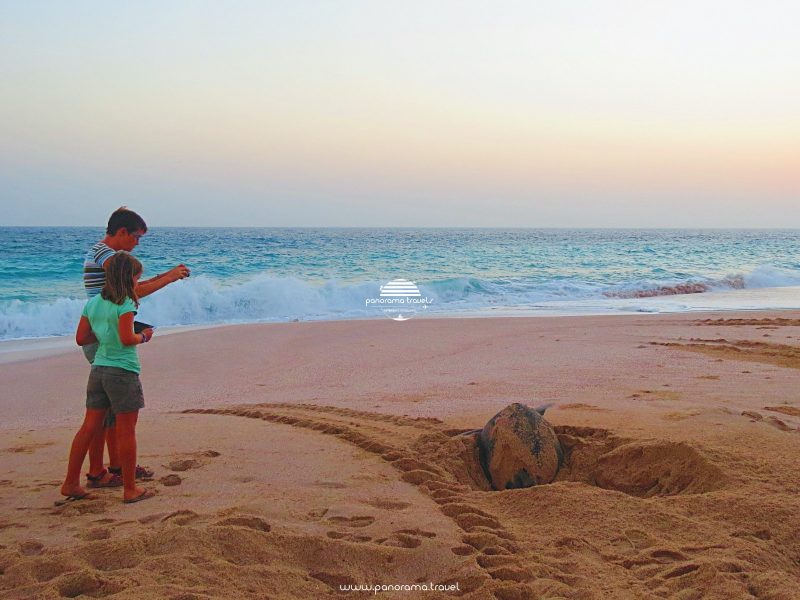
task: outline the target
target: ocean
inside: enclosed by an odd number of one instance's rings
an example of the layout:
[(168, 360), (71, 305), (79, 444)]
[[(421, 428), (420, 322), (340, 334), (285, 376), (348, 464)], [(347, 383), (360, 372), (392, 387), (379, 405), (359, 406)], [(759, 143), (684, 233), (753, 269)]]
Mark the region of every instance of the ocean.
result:
[[(416, 312), (437, 316), (528, 314), (600, 314), (634, 312), (678, 312), (706, 308), (747, 309), (800, 308), (800, 294), (779, 294), (777, 289), (800, 285), (800, 230), (665, 230), (274, 228), (153, 228), (144, 236), (134, 253), (145, 265), (145, 279), (182, 262), (191, 268), (192, 276), (143, 299), (138, 318), (161, 327), (232, 323), (384, 318), (380, 310), (365, 301), (380, 295), (380, 287), (397, 278), (414, 282), (428, 303)], [(82, 283), (82, 262), (88, 248), (103, 237), (103, 228), (47, 227), (0, 227), (0, 340), (68, 335), (73, 333), (85, 299)], [(716, 305), (710, 298), (725, 298)]]

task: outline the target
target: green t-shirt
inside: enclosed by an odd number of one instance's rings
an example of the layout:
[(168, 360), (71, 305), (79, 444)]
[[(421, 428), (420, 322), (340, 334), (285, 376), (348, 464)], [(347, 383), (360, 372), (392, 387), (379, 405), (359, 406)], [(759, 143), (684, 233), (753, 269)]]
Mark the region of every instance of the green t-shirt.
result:
[(89, 321), (91, 328), (98, 340), (99, 346), (92, 365), (115, 367), (138, 373), (141, 369), (137, 353), (136, 345), (126, 346), (121, 343), (119, 335), (119, 319), (121, 315), (131, 312), (136, 313), (136, 307), (132, 299), (126, 298), (122, 305), (117, 305), (98, 294), (87, 302), (82, 313)]

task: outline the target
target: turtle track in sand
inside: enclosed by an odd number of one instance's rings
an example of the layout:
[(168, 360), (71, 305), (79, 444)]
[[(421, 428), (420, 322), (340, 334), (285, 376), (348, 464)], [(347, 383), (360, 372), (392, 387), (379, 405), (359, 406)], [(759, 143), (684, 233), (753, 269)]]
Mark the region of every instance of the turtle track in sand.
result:
[(773, 328), (789, 326), (800, 326), (800, 319), (783, 318), (720, 318), (718, 319), (710, 319), (698, 320), (693, 324), (703, 326), (759, 326)]
[[(208, 409), (187, 409), (183, 413), (236, 416), (309, 429), (337, 437), (385, 460), (399, 471), (400, 479), (415, 486), (439, 505), (440, 511), (460, 528), (462, 544), (451, 549), (455, 555), (474, 556), (479, 570), (472, 580), (459, 580), (462, 594), (491, 592), (497, 598), (524, 598), (543, 590), (530, 587), (533, 580), (545, 577), (560, 586), (574, 584), (574, 577), (556, 561), (544, 574), (540, 568), (531, 569), (531, 562), (525, 558), (521, 542), (503, 523), (494, 506), (489, 485), (479, 466), (477, 446), (473, 437), (461, 435), (465, 430), (451, 429), (438, 419), (409, 417), (310, 404), (267, 404)], [(556, 481), (572, 481), (621, 492), (634, 497), (652, 497), (699, 493), (720, 487), (722, 474), (698, 452), (688, 445), (621, 439), (604, 430), (590, 428), (555, 427), (567, 450), (565, 466)], [(679, 457), (687, 469), (682, 480), (669, 480), (656, 476), (642, 479), (641, 472), (652, 472), (649, 464), (651, 455)], [(627, 465), (637, 461), (642, 468), (632, 472)]]
[(416, 486), (438, 504), (443, 514), (453, 520), (462, 532), (462, 544), (451, 549), (455, 555), (475, 555), (480, 575), (458, 582), (462, 593), (474, 592), (491, 580), (506, 582), (499, 589), (513, 589), (528, 578), (525, 571), (515, 555), (518, 549), (514, 542), (514, 536), (503, 527), (496, 516), (470, 503), (468, 496), (472, 490), (490, 489), (473, 455), (478, 449), (467, 437), (458, 437), (456, 431), (446, 429), (439, 419), (417, 418), (360, 411), (336, 407), (304, 404), (257, 404), (253, 405), (214, 409), (187, 409), (183, 413), (238, 416), (309, 429), (337, 437), (379, 456), (398, 470), (402, 480)]
[(723, 359), (754, 362), (795, 369), (800, 369), (800, 347), (786, 344), (770, 343), (748, 340), (730, 340), (723, 338), (710, 339), (702, 338), (691, 338), (685, 341), (661, 342), (650, 342), (651, 345), (667, 347), (704, 354), (710, 356)]

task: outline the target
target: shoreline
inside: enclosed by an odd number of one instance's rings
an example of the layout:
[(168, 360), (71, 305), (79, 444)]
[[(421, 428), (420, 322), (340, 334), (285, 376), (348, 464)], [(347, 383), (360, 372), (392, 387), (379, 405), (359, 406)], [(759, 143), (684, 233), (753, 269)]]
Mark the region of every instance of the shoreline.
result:
[[(687, 294), (670, 294), (640, 298), (601, 298), (536, 302), (523, 306), (484, 307), (450, 311), (413, 313), (412, 319), (450, 319), (570, 317), (657, 314), (691, 314), (705, 312), (724, 312), (785, 311), (800, 310), (800, 286), (776, 287), (718, 291)], [(246, 321), (163, 326), (159, 327), (159, 335), (200, 329), (244, 325), (281, 324), (296, 322), (313, 323), (378, 321), (389, 318), (376, 312), (371, 315), (337, 319), (324, 318)], [(70, 337), (71, 333), (60, 336), (22, 337), (0, 340), (0, 364), (11, 359), (4, 355), (17, 350), (26, 351), (32, 346), (38, 345), (47, 354), (56, 354), (60, 341)], [(18, 348), (12, 348), (12, 344), (18, 344)], [(35, 351), (28, 356), (36, 357)]]
[[(712, 307), (659, 312), (654, 311), (590, 310), (572, 312), (564, 309), (544, 309), (503, 307), (460, 313), (414, 315), (410, 320), (524, 319), (542, 319), (610, 317), (647, 317), (714, 314), (734, 315), (739, 314), (752, 315), (758, 313), (789, 313), (800, 310), (800, 307), (770, 308)], [(72, 334), (67, 335), (32, 338), (16, 338), (0, 340), (0, 365), (58, 355), (68, 352), (76, 347)], [(310, 324), (379, 322), (392, 319), (384, 317), (359, 317), (347, 319), (266, 321), (202, 324), (157, 327), (156, 335), (160, 337), (203, 330), (210, 330), (231, 327), (254, 327), (300, 323)], [(643, 299), (655, 302), (665, 298), (689, 298), (702, 294), (688, 294)], [(768, 290), (777, 289), (800, 292), (800, 287), (786, 288), (763, 288)], [(739, 294), (745, 290), (734, 292), (719, 292), (719, 294)], [(641, 301), (642, 299), (626, 299), (625, 302)], [(701, 295), (716, 294), (712, 292)]]

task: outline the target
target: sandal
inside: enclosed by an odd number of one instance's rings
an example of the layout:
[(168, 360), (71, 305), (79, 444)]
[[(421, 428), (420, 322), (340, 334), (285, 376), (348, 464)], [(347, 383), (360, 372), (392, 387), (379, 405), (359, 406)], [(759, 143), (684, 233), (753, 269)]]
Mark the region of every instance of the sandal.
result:
[(129, 499), (125, 499), (122, 501), (126, 504), (136, 503), (156, 496), (156, 492), (152, 490), (145, 489), (141, 494)]
[[(148, 480), (154, 478), (154, 471), (147, 467), (136, 464), (136, 473), (135, 478), (141, 480)], [(121, 467), (109, 467), (108, 469), (112, 474), (119, 475), (121, 478), (122, 472)]]
[(68, 504), (74, 502), (86, 499), (89, 500), (96, 499), (96, 497), (90, 493), (85, 493), (83, 494), (74, 494), (66, 496), (60, 500), (55, 501), (54, 504), (55, 506), (60, 507)]
[[(99, 475), (94, 476), (88, 473), (86, 474), (87, 482), (87, 487), (92, 488), (102, 488), (119, 487), (123, 485), (123, 481), (121, 476), (111, 472), (108, 469), (104, 469)], [(108, 479), (106, 479), (106, 474), (110, 475)]]

